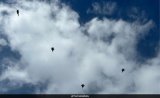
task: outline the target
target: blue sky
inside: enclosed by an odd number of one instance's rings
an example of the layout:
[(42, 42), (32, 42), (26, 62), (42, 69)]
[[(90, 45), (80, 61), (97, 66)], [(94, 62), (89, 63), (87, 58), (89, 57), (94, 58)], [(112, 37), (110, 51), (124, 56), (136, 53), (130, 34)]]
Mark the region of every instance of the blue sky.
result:
[[(160, 93), (160, 87), (158, 86), (160, 82), (160, 76), (159, 72), (160, 68), (160, 50), (159, 52), (160, 44), (160, 34), (159, 29), (160, 25), (159, 20), (160, 15), (159, 0), (59, 0), (49, 1), (37, 0), (33, 1), (1, 0), (0, 3), (0, 75), (0, 93), (50, 93), (54, 94), (75, 93), (83, 93), (80, 85), (82, 83), (86, 84), (85, 93), (97, 94), (124, 93)], [(49, 48), (54, 46), (56, 50), (52, 53)], [(126, 69), (125, 73), (121, 74), (121, 67)], [(20, 16), (15, 15), (18, 8), (20, 11)]]

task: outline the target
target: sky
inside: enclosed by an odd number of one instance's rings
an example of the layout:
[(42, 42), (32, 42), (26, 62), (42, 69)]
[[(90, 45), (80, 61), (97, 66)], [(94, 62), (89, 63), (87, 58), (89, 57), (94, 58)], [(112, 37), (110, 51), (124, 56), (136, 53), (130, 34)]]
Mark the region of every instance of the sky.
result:
[[(159, 94), (160, 92), (160, 34), (160, 7), (159, 9), (160, 1), (158, 0), (0, 0), (0, 94), (77, 94), (152, 94)], [(85, 86), (82, 90), (81, 84), (85, 84)], [(19, 9), (19, 16), (15, 13)], [(51, 51), (51, 47), (54, 47), (54, 52)], [(124, 68), (124, 73), (120, 70)]]

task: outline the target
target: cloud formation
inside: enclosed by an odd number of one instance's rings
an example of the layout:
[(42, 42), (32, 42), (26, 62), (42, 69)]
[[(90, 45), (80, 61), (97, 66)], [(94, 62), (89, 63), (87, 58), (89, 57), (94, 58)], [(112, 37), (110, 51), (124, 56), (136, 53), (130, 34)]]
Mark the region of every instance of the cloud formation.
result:
[[(0, 9), (7, 12), (7, 16), (1, 15), (2, 18), (0, 22), (4, 30), (3, 34), (7, 36), (11, 49), (19, 52), (21, 56), (21, 59), (12, 66), (3, 71), (0, 77), (0, 81), (9, 80), (17, 85), (27, 83), (33, 85), (37, 85), (41, 83), (45, 83), (46, 88), (42, 91), (37, 88), (34, 93), (83, 93), (80, 85), (82, 83), (86, 84), (86, 88), (84, 88), (85, 93), (147, 93), (160, 93), (160, 87), (158, 86), (160, 82), (159, 64), (160, 64), (159, 60), (160, 56), (159, 55), (146, 63), (142, 64), (136, 62), (135, 58), (137, 57), (135, 48), (139, 37), (144, 34), (148, 32), (154, 26), (154, 22), (151, 20), (144, 24), (136, 22), (131, 23), (120, 19), (118, 20), (112, 20), (105, 18), (101, 19), (101, 20), (96, 17), (92, 19), (83, 26), (78, 22), (79, 16), (77, 12), (76, 12), (67, 5), (59, 1), (54, 1), (50, 3), (39, 1), (26, 1), (20, 2), (20, 1), (14, 5), (16, 5), (16, 9), (8, 5), (2, 4), (0, 5)], [(15, 10), (19, 8), (20, 14), (18, 17)], [(121, 73), (121, 68), (125, 68), (127, 70), (123, 73)], [(50, 49), (53, 46), (55, 49), (53, 53)], [(5, 90), (1, 90), (1, 92), (5, 92)]]
[(110, 15), (114, 14), (117, 9), (117, 3), (115, 2), (110, 2), (112, 1), (108, 2), (101, 2), (103, 3), (96, 2), (92, 4), (92, 7), (87, 10), (87, 13), (99, 14), (106, 15)]
[(3, 39), (0, 39), (0, 46), (6, 46), (7, 45), (7, 41)]

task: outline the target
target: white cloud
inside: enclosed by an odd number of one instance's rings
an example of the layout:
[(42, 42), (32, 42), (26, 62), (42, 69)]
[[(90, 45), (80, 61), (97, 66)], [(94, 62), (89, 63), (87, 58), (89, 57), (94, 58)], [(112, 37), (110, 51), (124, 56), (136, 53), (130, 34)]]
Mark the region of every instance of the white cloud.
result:
[(132, 8), (126, 10), (129, 10), (127, 12), (127, 16), (131, 19), (135, 21), (141, 21), (141, 23), (146, 23), (148, 21), (148, 17), (147, 13), (143, 10), (137, 7), (130, 7)]
[(17, 69), (17, 65), (16, 67), (8, 67), (5, 71), (1, 76), (0, 81), (7, 79), (9, 79), (11, 81), (15, 81), (19, 83), (30, 83), (30, 80), (29, 80), (26, 72), (22, 70), (22, 72), (18, 67)]
[(0, 53), (1, 51), (3, 46), (6, 46), (8, 44), (6, 40), (2, 38), (0, 38)]
[[(135, 52), (135, 46), (137, 42), (138, 35), (148, 32), (153, 25), (152, 21), (147, 22), (146, 24), (142, 25), (136, 22), (130, 23), (126, 21), (122, 20), (112, 20), (105, 18), (101, 20), (94, 18), (88, 22), (82, 27), (78, 21), (79, 15), (68, 6), (56, 1), (51, 4), (35, 1), (26, 1), (18, 3), (17, 7), (20, 11), (20, 16), (16, 16), (16, 10), (13, 12), (14, 9), (5, 6), (10, 16), (3, 19), (3, 27), (5, 31), (4, 34), (7, 35), (11, 48), (18, 51), (22, 56), (17, 66), (19, 67), (12, 67), (4, 72), (1, 76), (1, 80), (8, 79), (12, 80), (16, 82), (28, 82), (34, 84), (41, 82), (49, 81), (47, 89), (42, 93), (83, 93), (81, 87), (80, 88), (81, 83), (85, 83), (87, 85), (84, 89), (86, 93), (154, 93), (159, 93), (160, 88), (154, 89), (155, 87), (149, 85), (160, 83), (159, 76), (159, 67), (153, 62), (159, 62), (157, 58), (151, 61), (151, 66), (146, 68), (147, 64), (140, 65), (133, 59), (136, 57)], [(125, 72), (121, 74), (121, 67), (127, 68)], [(53, 52), (49, 49), (53, 46), (55, 47), (55, 51)], [(107, 42), (102, 40), (104, 36), (106, 40), (108, 38)], [(150, 82), (145, 82), (151, 78), (153, 80)], [(84, 35), (84, 32), (88, 32), (88, 36)], [(114, 34), (113, 38), (109, 37)], [(17, 69), (22, 66), (22, 69)], [(151, 90), (145, 90), (146, 88)], [(144, 81), (146, 84), (143, 84)], [(145, 67), (138, 67), (143, 66)]]
[(0, 46), (6, 46), (7, 45), (7, 41), (6, 40), (1, 38), (0, 41)]
[(92, 4), (92, 7), (87, 10), (87, 13), (102, 14), (103, 15), (112, 15), (114, 12), (115, 14), (115, 12), (117, 8), (117, 3), (115, 2), (104, 2), (100, 3), (96, 2)]
[(159, 65), (151, 66), (152, 65), (148, 65), (144, 66), (138, 70), (138, 72), (136, 74), (135, 79), (137, 79), (136, 86), (137, 84), (137, 89), (136, 93), (144, 93), (148, 94), (146, 93), (150, 94), (155, 93), (159, 93), (160, 91), (160, 81), (159, 83), (160, 79), (160, 73), (158, 73), (159, 69), (160, 69)]

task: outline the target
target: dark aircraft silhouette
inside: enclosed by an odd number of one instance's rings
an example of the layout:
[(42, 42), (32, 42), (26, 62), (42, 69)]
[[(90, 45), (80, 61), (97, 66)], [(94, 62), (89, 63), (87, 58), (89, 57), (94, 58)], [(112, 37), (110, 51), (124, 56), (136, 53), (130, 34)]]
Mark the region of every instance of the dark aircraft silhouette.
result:
[(54, 51), (54, 47), (51, 47), (52, 53)]
[(126, 69), (122, 68), (122, 72), (126, 71), (124, 70)]
[(83, 84), (81, 84), (82, 89), (85, 85)]
[(17, 14), (19, 17), (19, 10), (17, 10)]

